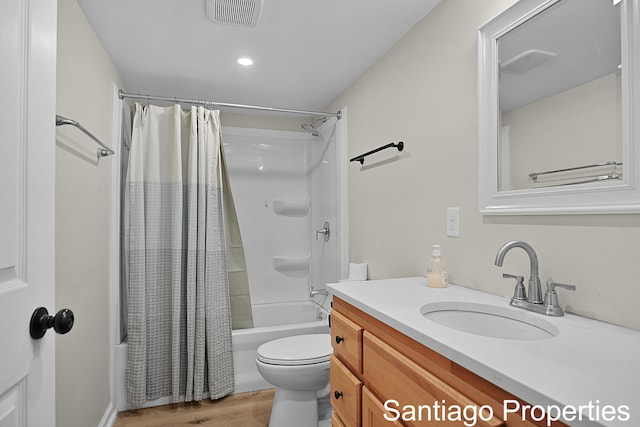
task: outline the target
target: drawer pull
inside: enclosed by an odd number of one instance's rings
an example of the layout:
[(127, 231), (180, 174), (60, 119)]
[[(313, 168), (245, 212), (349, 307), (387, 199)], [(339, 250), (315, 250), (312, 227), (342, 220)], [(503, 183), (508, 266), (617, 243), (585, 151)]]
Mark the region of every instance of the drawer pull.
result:
[(339, 391), (335, 391), (334, 394), (334, 396), (336, 400), (341, 398), (343, 395), (343, 393)]
[(340, 336), (336, 336), (335, 339), (336, 343), (339, 344), (343, 341), (344, 341), (344, 338)]

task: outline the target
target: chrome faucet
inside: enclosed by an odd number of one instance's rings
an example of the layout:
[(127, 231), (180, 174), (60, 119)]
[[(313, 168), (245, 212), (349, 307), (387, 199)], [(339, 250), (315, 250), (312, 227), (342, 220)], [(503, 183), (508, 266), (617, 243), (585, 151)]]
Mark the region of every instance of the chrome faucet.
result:
[(310, 295), (308, 296), (313, 297), (317, 295), (321, 295), (328, 296), (329, 294), (327, 290), (325, 289), (317, 289), (313, 287), (311, 287)]
[(527, 243), (523, 241), (510, 241), (501, 247), (496, 256), (495, 265), (501, 267), (505, 256), (508, 251), (515, 247), (519, 247), (526, 251), (529, 257), (531, 270), (528, 286), (528, 292), (525, 292), (523, 283), (524, 277), (504, 273), (503, 278), (512, 278), (517, 281), (514, 294), (511, 300), (510, 305), (550, 316), (563, 316), (564, 312), (559, 305), (555, 288), (560, 287), (570, 290), (576, 290), (575, 285), (567, 285), (554, 282), (549, 280), (546, 285), (547, 287), (544, 300), (542, 298), (541, 285), (538, 271), (539, 267), (537, 255), (533, 248)]
[(543, 303), (540, 280), (538, 272), (538, 259), (535, 250), (527, 243), (523, 241), (510, 241), (500, 248), (496, 256), (495, 265), (501, 267), (506, 253), (513, 248), (518, 247), (526, 251), (530, 260), (530, 277), (528, 287), (528, 291), (526, 300), (531, 303), (538, 304)]

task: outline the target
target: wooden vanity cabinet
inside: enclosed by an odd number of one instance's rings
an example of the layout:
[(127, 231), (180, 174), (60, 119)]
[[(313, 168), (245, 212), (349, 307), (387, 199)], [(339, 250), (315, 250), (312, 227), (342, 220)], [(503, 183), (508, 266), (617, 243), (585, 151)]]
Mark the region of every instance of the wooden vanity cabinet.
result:
[(379, 401), (375, 395), (366, 387), (363, 387), (362, 392), (362, 427), (403, 427), (404, 425), (399, 421), (390, 421), (384, 418), (385, 411), (383, 403)]
[[(391, 400), (398, 401), (392, 407), (404, 414), (402, 410), (406, 404), (415, 408), (444, 401), (448, 407), (455, 406), (463, 408), (470, 406), (479, 407), (487, 405), (493, 409), (493, 416), (485, 421), (478, 416), (474, 425), (478, 427), (541, 427), (546, 425), (546, 420), (536, 422), (514, 415), (503, 421), (503, 402), (507, 399), (519, 400), (505, 391), (340, 299), (334, 296), (331, 317), (331, 333), (334, 352), (331, 362), (331, 401), (334, 411), (335, 425), (347, 427), (376, 427), (431, 426), (442, 427), (465, 426), (464, 419), (457, 421), (439, 420), (433, 411), (430, 423), (424, 418), (390, 420), (384, 417), (395, 418), (396, 413), (390, 413), (384, 406), (384, 402)], [(551, 426), (560, 427), (567, 425), (555, 421)]]

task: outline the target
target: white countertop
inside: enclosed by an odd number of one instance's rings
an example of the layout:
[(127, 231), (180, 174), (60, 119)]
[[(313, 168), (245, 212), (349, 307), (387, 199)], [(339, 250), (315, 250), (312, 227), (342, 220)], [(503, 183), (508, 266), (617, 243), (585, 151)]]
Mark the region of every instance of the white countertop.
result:
[[(522, 309), (509, 307), (509, 299), (454, 285), (442, 289), (428, 288), (423, 277), (335, 283), (326, 286), (336, 296), (502, 388), (532, 405), (553, 405), (577, 408), (591, 404), (592, 420), (584, 407), (582, 420), (564, 421), (571, 426), (599, 426), (640, 427), (640, 332), (571, 314), (556, 318), (528, 312), (553, 324), (559, 331), (558, 336), (543, 340), (512, 340), (480, 336), (455, 330), (426, 319), (419, 311), (422, 306), (430, 302), (460, 301), (496, 305), (517, 310)], [(616, 410), (615, 415), (603, 413), (604, 405), (612, 405)], [(621, 405), (627, 405), (630, 416), (625, 422), (622, 412)]]

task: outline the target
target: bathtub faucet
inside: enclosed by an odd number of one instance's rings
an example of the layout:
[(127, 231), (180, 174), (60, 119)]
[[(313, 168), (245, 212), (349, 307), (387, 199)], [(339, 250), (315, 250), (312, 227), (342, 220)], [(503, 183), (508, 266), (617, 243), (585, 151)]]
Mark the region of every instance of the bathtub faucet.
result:
[(313, 297), (317, 295), (321, 295), (328, 296), (329, 294), (327, 290), (325, 289), (317, 289), (313, 287), (311, 287), (310, 295), (308, 296)]

